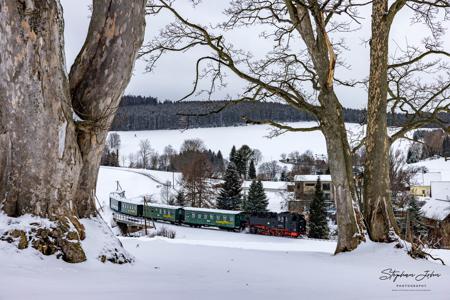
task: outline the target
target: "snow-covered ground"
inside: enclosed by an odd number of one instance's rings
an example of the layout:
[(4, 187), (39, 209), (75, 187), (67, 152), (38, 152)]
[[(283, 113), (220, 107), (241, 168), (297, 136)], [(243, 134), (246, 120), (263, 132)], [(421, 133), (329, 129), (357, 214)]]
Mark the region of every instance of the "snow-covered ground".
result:
[[(233, 144), (238, 148), (245, 144), (254, 149), (259, 149), (262, 153), (262, 160), (266, 161), (279, 160), (282, 153), (288, 154), (294, 151), (302, 153), (309, 150), (318, 155), (327, 154), (326, 145), (324, 137), (320, 131), (306, 132), (287, 132), (281, 135), (270, 138), (269, 137), (274, 128), (268, 125), (248, 125), (244, 126), (225, 127), (205, 128), (198, 128), (183, 130), (163, 130), (141, 131), (117, 131), (121, 138), (121, 155), (127, 158), (129, 154), (138, 152), (140, 140), (148, 139), (153, 149), (161, 154), (167, 145), (171, 145), (178, 151), (184, 140), (197, 138), (203, 140), (207, 148), (217, 152), (219, 149), (227, 160)], [(351, 143), (359, 141), (363, 135), (365, 127), (354, 123), (346, 123), (347, 132)], [(393, 144), (393, 149), (407, 149), (411, 142), (407, 140), (398, 140)], [(312, 127), (318, 125), (314, 122), (293, 122), (287, 124), (293, 127)], [(390, 132), (395, 132), (396, 128), (390, 128)]]
[[(53, 257), (44, 257), (30, 249), (20, 251), (5, 243), (0, 243), (0, 300), (51, 299), (94, 299), (98, 300), (131, 299), (241, 299), (429, 299), (441, 300), (448, 299), (450, 274), (450, 267), (422, 260), (412, 260), (402, 250), (394, 249), (392, 245), (364, 244), (355, 252), (333, 256), (334, 242), (268, 237), (212, 230), (163, 225), (176, 229), (177, 237), (173, 240), (162, 238), (121, 238), (123, 245), (135, 258), (135, 263), (127, 265), (103, 264), (91, 257), (87, 262), (74, 265), (67, 264)], [(417, 281), (413, 278), (401, 278), (386, 280), (379, 279), (388, 268), (416, 276), (432, 271), (440, 276)], [(83, 244), (88, 253), (96, 249), (99, 227), (92, 221), (83, 221), (89, 233)], [(425, 291), (404, 291), (413, 289)], [(450, 254), (446, 261), (450, 264)], [(416, 286), (410, 288), (404, 284)]]

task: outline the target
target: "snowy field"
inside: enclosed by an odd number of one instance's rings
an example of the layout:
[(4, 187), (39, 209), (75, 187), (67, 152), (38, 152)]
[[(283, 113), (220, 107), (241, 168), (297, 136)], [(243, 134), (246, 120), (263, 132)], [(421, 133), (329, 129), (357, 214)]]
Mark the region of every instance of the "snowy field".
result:
[[(117, 131), (121, 138), (121, 155), (126, 155), (137, 152), (139, 148), (139, 144), (140, 140), (150, 139), (151, 147), (161, 154), (166, 146), (170, 144), (178, 151), (184, 140), (189, 139), (198, 138), (204, 141), (207, 148), (216, 152), (220, 149), (226, 159), (233, 145), (238, 148), (245, 144), (253, 148), (259, 149), (262, 153), (264, 161), (279, 160), (282, 153), (289, 153), (295, 151), (302, 153), (307, 150), (311, 150), (316, 154), (326, 154), (326, 146), (324, 137), (320, 131), (299, 133), (289, 132), (274, 138), (268, 138), (273, 127), (266, 125), (246, 125), (248, 126), (211, 128), (200, 128), (184, 130), (165, 130), (143, 131)], [(311, 127), (317, 125), (315, 122), (296, 122), (287, 124), (296, 127)], [(350, 130), (357, 132), (360, 126), (356, 124), (347, 124)]]
[[(262, 153), (263, 157), (263, 161), (279, 160), (282, 153), (288, 154), (294, 151), (302, 153), (309, 150), (318, 155), (327, 154), (325, 140), (323, 135), (320, 131), (306, 132), (287, 132), (279, 136), (268, 138), (274, 128), (268, 125), (248, 125), (244, 126), (207, 128), (198, 128), (183, 130), (163, 130), (141, 131), (117, 131), (121, 138), (121, 146), (120, 151), (122, 156), (128, 157), (129, 154), (138, 152), (139, 146), (139, 141), (147, 139), (150, 141), (152, 148), (160, 154), (163, 152), (165, 146), (171, 145), (178, 151), (184, 140), (197, 138), (203, 140), (207, 148), (217, 152), (219, 149), (227, 160), (233, 144), (238, 148), (245, 144), (254, 149), (259, 149)], [(365, 127), (354, 123), (346, 123), (349, 138), (352, 143), (358, 141), (361, 137)], [(293, 127), (312, 127), (318, 125), (314, 122), (294, 122), (287, 124)], [(411, 143), (405, 139), (401, 141), (396, 141), (393, 146), (394, 149), (404, 149)], [(391, 129), (392, 133), (396, 129)]]

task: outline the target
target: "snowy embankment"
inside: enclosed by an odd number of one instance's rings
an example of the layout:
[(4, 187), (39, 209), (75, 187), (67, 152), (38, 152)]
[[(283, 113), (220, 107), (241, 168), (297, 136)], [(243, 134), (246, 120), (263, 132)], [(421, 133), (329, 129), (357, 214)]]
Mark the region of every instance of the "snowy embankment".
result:
[[(0, 299), (67, 299), (87, 299), (108, 300), (128, 298), (175, 299), (281, 299), (285, 298), (320, 299), (448, 299), (449, 292), (450, 268), (422, 260), (414, 261), (401, 250), (396, 250), (390, 245), (379, 245), (367, 243), (354, 252), (332, 256), (332, 242), (285, 239), (290, 242), (281, 242), (282, 238), (256, 237), (261, 244), (268, 243), (267, 247), (271, 248), (270, 238), (280, 248), (269, 251), (242, 249), (240, 241), (234, 248), (227, 245), (227, 241), (240, 238), (240, 234), (224, 232), (214, 232), (214, 238), (209, 230), (196, 229), (191, 238), (182, 229), (178, 231), (179, 236), (174, 240), (159, 238), (121, 238), (123, 246), (137, 258), (133, 265), (120, 265), (104, 264), (92, 259), (82, 264), (70, 265), (52, 257), (44, 257), (28, 249), (18, 253), (12, 248), (0, 248)], [(414, 278), (398, 278), (395, 283), (391, 280), (380, 280), (383, 271), (389, 268), (418, 275), (430, 270), (441, 276), (416, 282)], [(398, 284), (423, 284), (427, 291), (394, 291)], [(212, 237), (219, 242), (213, 246), (204, 244)], [(297, 244), (297, 250), (289, 249), (288, 244)], [(251, 240), (253, 236), (243, 235)], [(321, 242), (326, 247), (318, 246)]]

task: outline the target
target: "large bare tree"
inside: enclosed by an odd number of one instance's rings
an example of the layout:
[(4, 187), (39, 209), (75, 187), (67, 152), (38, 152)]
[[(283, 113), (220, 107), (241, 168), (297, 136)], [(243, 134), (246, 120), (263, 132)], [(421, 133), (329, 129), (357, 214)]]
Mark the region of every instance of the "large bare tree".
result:
[[(389, 154), (392, 143), (401, 138), (406, 138), (409, 131), (431, 124), (438, 125), (448, 132), (450, 128), (442, 118), (442, 114), (449, 114), (450, 92), (450, 74), (448, 64), (443, 58), (449, 58), (450, 54), (443, 49), (441, 40), (446, 30), (442, 22), (449, 20), (450, 2), (440, 0), (432, 1), (397, 0), (389, 5), (389, 0), (372, 1), (372, 16), (371, 20), (372, 32), (370, 43), (370, 68), (368, 100), (367, 133), (365, 139), (366, 155), (364, 185), (364, 213), (368, 232), (372, 240), (382, 242), (387, 242), (398, 239), (398, 227), (392, 210), (389, 170)], [(429, 29), (430, 36), (425, 39), (422, 46), (416, 45), (407, 45), (405, 49), (397, 49), (398, 54), (389, 61), (390, 31), (398, 12), (406, 10), (413, 15), (413, 22), (422, 23)], [(387, 125), (387, 110), (393, 113), (402, 112), (406, 118), (398, 123), (399, 129), (389, 136)]]
[(99, 164), (107, 133), (124, 90), (130, 79), (137, 52), (143, 41), (145, 25), (145, 0), (94, 0), (90, 24), (86, 40), (68, 76), (64, 52), (64, 24), (62, 7), (58, 0), (38, 1), (5, 0), (0, 3), (0, 202), (4, 211), (11, 217), (29, 214), (55, 219), (61, 216), (89, 217), (96, 214), (94, 195)]
[[(336, 252), (355, 249), (366, 229), (361, 221), (355, 195), (350, 152), (342, 114), (342, 107), (335, 92), (335, 85), (355, 86), (358, 82), (342, 80), (336, 76), (336, 66), (346, 67), (337, 57), (345, 48), (338, 38), (332, 39), (334, 33), (350, 32), (353, 24), (361, 21), (356, 8), (372, 5), (370, 49), (370, 75), (368, 79), (368, 103), (367, 132), (360, 145), (366, 148), (364, 191), (364, 219), (370, 239), (380, 242), (388, 242), (397, 239), (398, 227), (392, 210), (389, 174), (389, 151), (393, 142), (400, 138), (406, 138), (409, 131), (431, 123), (437, 124), (448, 131), (448, 125), (441, 119), (442, 113), (449, 113), (449, 80), (448, 67), (439, 60), (428, 62), (422, 60), (435, 55), (446, 57), (450, 56), (442, 48), (439, 39), (445, 30), (437, 18), (448, 19), (448, 1), (435, 1), (397, 0), (390, 3), (386, 0), (377, 1), (259, 0), (234, 0), (226, 11), (227, 19), (223, 24), (213, 27), (191, 22), (176, 7), (177, 1), (153, 0), (149, 6), (149, 14), (155, 14), (163, 10), (170, 11), (176, 20), (167, 26), (158, 38), (146, 47), (142, 55), (147, 55), (150, 71), (158, 59), (166, 52), (188, 51), (194, 47), (207, 47), (211, 52), (197, 60), (194, 89), (186, 97), (194, 95), (199, 89), (199, 81), (209, 76), (212, 87), (206, 93), (210, 97), (216, 87), (221, 86), (225, 69), (247, 82), (248, 86), (239, 99), (235, 99), (231, 103), (242, 101), (281, 101), (303, 111), (307, 111), (317, 118), (318, 126), (310, 128), (294, 128), (270, 120), (255, 122), (269, 124), (281, 131), (304, 131), (321, 130), (326, 139), (331, 171), (335, 188), (334, 192), (337, 208), (339, 240)], [(432, 33), (422, 51), (415, 47), (408, 47), (389, 62), (389, 32), (396, 16), (401, 9), (409, 9), (413, 14), (413, 21), (424, 23)], [(220, 30), (233, 30), (254, 25), (263, 25), (265, 30), (261, 37), (274, 41), (273, 50), (258, 60), (251, 55), (226, 42)], [(399, 124), (400, 128), (390, 137), (387, 126), (388, 110), (393, 113), (402, 112), (407, 116)], [(441, 77), (436, 77), (426, 83), (421, 76), (427, 73), (439, 73)]]
[(342, 1), (256, 0), (234, 0), (226, 11), (227, 21), (219, 26), (220, 30), (229, 30), (256, 25), (262, 25), (269, 29), (263, 36), (274, 41), (273, 50), (260, 60), (253, 59), (252, 55), (238, 49), (226, 42), (222, 34), (214, 33), (214, 29), (191, 22), (173, 6), (176, 1), (154, 0), (148, 6), (150, 14), (158, 13), (162, 10), (170, 12), (175, 17), (175, 22), (169, 24), (155, 40), (144, 48), (143, 54), (149, 60), (149, 70), (166, 51), (180, 52), (203, 46), (210, 50), (209, 54), (197, 59), (194, 89), (186, 97), (193, 95), (199, 88), (199, 80), (207, 76), (211, 77), (211, 87), (207, 92), (209, 97), (216, 87), (221, 85), (225, 69), (247, 82), (248, 87), (234, 103), (241, 101), (282, 101), (301, 111), (307, 111), (316, 117), (318, 122), (317, 126), (306, 128), (295, 128), (269, 120), (260, 122), (272, 125), (282, 131), (295, 131), (300, 132), (321, 130), (325, 137), (330, 164), (330, 169), (334, 184), (333, 195), (336, 202), (339, 237), (336, 253), (355, 249), (364, 236), (364, 225), (358, 208), (352, 170), (352, 158), (343, 116), (342, 106), (335, 92), (335, 84), (353, 85), (355, 83), (337, 79), (335, 75), (336, 64), (342, 65), (337, 58), (337, 52), (343, 49), (339, 42), (333, 43), (329, 35), (335, 31), (351, 31), (346, 22), (335, 21), (335, 16), (341, 15), (349, 22), (355, 21), (356, 13), (352, 7)]

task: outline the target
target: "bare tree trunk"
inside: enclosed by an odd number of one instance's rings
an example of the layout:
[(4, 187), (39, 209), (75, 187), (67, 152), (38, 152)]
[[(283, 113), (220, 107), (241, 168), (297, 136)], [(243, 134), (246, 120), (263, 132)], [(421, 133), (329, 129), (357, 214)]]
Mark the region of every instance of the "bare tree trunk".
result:
[[(356, 191), (353, 177), (351, 152), (343, 119), (342, 107), (334, 107), (331, 105), (326, 108), (331, 111), (325, 113), (330, 119), (321, 122), (326, 140), (330, 171), (332, 177), (333, 187), (332, 191), (337, 211), (338, 238), (338, 242), (335, 253), (350, 251), (356, 249), (360, 242), (364, 240), (364, 226), (357, 202)], [(333, 93), (326, 97), (336, 97)], [(339, 103), (336, 101), (329, 101), (329, 103)]]
[(123, 93), (131, 77), (132, 70), (137, 53), (143, 42), (145, 26), (144, 11), (146, 1), (126, 1), (99, 0), (94, 1), (93, 14), (86, 41), (70, 72), (70, 91), (75, 112), (84, 120), (79, 126), (78, 135), (78, 141), (81, 151), (83, 162), (76, 198), (76, 206), (78, 215), (84, 217), (95, 214), (95, 202), (93, 198), (101, 156), (107, 135)]
[[(55, 227), (31, 231), (33, 247), (45, 254), (51, 254), (61, 250), (64, 261), (79, 262), (87, 259), (79, 242), (85, 235), (83, 227), (76, 218), (92, 216), (96, 214), (94, 195), (100, 159), (108, 130), (123, 92), (129, 81), (136, 56), (143, 40), (145, 25), (145, 0), (94, 0), (91, 21), (86, 41), (68, 77), (65, 66), (64, 47), (64, 28), (62, 8), (58, 0), (38, 1), (3, 0), (0, 5), (0, 206), (9, 216), (14, 217), (29, 213), (57, 221)], [(76, 229), (76, 235), (71, 230), (70, 222)]]
[(28, 213), (47, 217), (52, 216), (69, 214), (74, 205), (73, 196), (77, 186), (81, 163), (81, 155), (77, 144), (65, 67), (64, 53), (62, 8), (57, 1), (36, 1), (34, 9), (17, 1), (9, 0), (0, 4), (0, 110), (0, 150), (1, 171), (0, 182), (0, 200), (6, 213), (11, 216), (18, 216)]
[(370, 237), (373, 241), (384, 242), (392, 241), (394, 234), (398, 232), (398, 227), (395, 220), (391, 201), (391, 197), (389, 173), (389, 152), (390, 144), (388, 139), (387, 126), (387, 89), (388, 43), (390, 24), (387, 16), (388, 6), (388, 0), (374, 1), (372, 5), (372, 30), (370, 58), (370, 68), (367, 131), (366, 140), (366, 153), (364, 187), (364, 206), (363, 211), (368, 228), (367, 229)]

